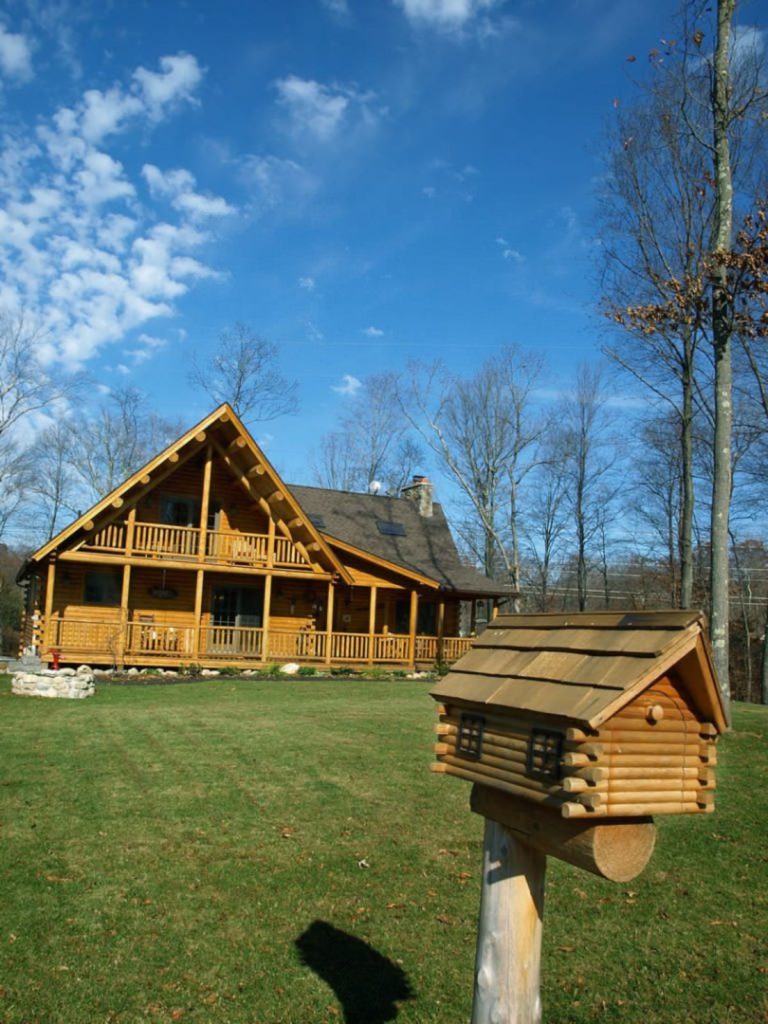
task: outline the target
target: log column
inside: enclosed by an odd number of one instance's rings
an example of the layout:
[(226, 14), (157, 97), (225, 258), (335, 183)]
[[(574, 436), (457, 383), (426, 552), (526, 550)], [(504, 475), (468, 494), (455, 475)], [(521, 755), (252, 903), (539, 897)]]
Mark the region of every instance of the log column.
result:
[(330, 666), (332, 661), (333, 620), (334, 614), (334, 606), (335, 588), (332, 580), (329, 580), (327, 586), (326, 617), (326, 642), (325, 663)]
[(203, 478), (203, 485), (199, 525), (198, 548), (198, 562), (205, 562), (207, 553), (207, 538), (212, 471), (213, 455), (213, 446), (209, 443), (207, 447)]
[(52, 621), (53, 603), (56, 573), (56, 557), (54, 552), (49, 558), (46, 585), (46, 592), (44, 612), (43, 634), (45, 638), (45, 644), (49, 652), (53, 644), (53, 625)]
[(437, 610), (437, 650), (436, 661), (440, 664), (444, 663), (444, 638), (445, 616), (445, 602), (442, 598), (438, 601)]
[[(120, 612), (120, 627), (115, 646), (115, 661), (118, 668), (124, 668), (126, 647), (129, 647), (129, 599), (131, 579), (131, 563), (126, 563), (123, 567)], [(125, 546), (128, 547), (128, 539)]]
[(265, 577), (264, 589), (263, 612), (262, 637), (262, 662), (266, 662), (268, 657), (269, 649), (269, 629), (271, 610), (272, 574), (270, 574)]
[(196, 574), (196, 582), (194, 612), (194, 629), (192, 647), (192, 657), (195, 662), (200, 657), (201, 643), (202, 617), (202, 606), (204, 586), (204, 569), (200, 568)]
[(377, 586), (371, 586), (370, 591), (369, 617), (368, 638), (368, 661), (369, 665), (373, 665), (374, 659), (375, 631), (375, 620), (376, 610), (377, 590)]
[(513, 837), (508, 828), (490, 819), (485, 820), (483, 873), (476, 959), (472, 1024), (541, 1024), (540, 961), (543, 920), (546, 856)]
[(415, 668), (416, 642), (416, 633), (418, 618), (418, 603), (419, 597), (417, 589), (412, 589), (410, 595), (409, 634), (409, 662), (411, 666)]

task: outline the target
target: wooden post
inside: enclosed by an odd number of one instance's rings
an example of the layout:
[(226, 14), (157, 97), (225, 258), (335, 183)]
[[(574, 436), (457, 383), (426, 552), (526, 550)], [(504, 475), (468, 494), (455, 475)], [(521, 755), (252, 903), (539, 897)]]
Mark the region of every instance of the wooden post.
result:
[(474, 636), (476, 632), (477, 616), (477, 601), (474, 598), (470, 603), (470, 635)]
[(196, 577), (195, 602), (194, 609), (194, 629), (192, 649), (192, 655), (194, 662), (199, 658), (201, 645), (202, 615), (202, 605), (204, 586), (204, 571), (202, 568), (197, 570)]
[(413, 589), (410, 595), (409, 634), (409, 662), (411, 666), (415, 668), (416, 646), (416, 633), (418, 617), (418, 602), (419, 596), (417, 590)]
[(264, 590), (263, 613), (262, 638), (262, 661), (266, 663), (269, 651), (269, 627), (271, 608), (272, 574), (268, 574), (265, 578)]
[(48, 563), (48, 570), (46, 584), (46, 593), (44, 615), (43, 634), (45, 638), (45, 645), (49, 651), (53, 643), (52, 617), (56, 570), (56, 558), (52, 553)]
[(377, 586), (371, 586), (370, 591), (369, 619), (368, 638), (368, 661), (369, 665), (373, 665), (374, 659), (375, 629), (376, 602), (377, 598)]
[(199, 524), (198, 549), (198, 561), (205, 562), (207, 553), (207, 537), (213, 457), (213, 446), (209, 443), (206, 450), (206, 458), (203, 477), (203, 486)]
[(504, 826), (485, 818), (483, 874), (475, 972), (475, 983), (472, 1024), (540, 1024), (542, 1018), (540, 994), (540, 961), (543, 918), (546, 856), (516, 839)]
[(271, 513), (268, 518), (268, 537), (267, 560), (267, 568), (272, 569), (274, 565), (275, 543), (275, 521)]
[[(120, 611), (120, 630), (115, 647), (115, 661), (118, 668), (124, 668), (125, 662), (125, 651), (128, 644), (128, 637), (130, 625), (129, 620), (129, 600), (131, 576), (131, 563), (126, 563), (123, 568), (123, 572)], [(125, 543), (128, 544), (128, 538)]]
[(444, 661), (444, 645), (443, 641), (444, 637), (445, 611), (445, 602), (442, 598), (438, 601), (437, 612), (437, 652), (436, 661), (441, 665)]
[(332, 659), (332, 648), (333, 628), (334, 606), (335, 588), (332, 580), (329, 580), (327, 586), (326, 619), (326, 650), (325, 661), (326, 665), (331, 665)]
[(136, 515), (136, 507), (134, 504), (128, 512), (126, 533), (125, 554), (129, 559), (132, 556), (134, 543)]

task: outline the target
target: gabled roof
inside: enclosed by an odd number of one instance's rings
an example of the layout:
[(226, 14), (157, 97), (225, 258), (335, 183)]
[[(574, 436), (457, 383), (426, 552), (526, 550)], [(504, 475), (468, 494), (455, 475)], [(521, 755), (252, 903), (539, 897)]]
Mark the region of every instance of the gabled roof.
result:
[(289, 532), (306, 545), (311, 543), (330, 571), (336, 573), (347, 582), (352, 581), (342, 563), (303, 511), (230, 406), (224, 403), (199, 422), (30, 556), (19, 574), (20, 579), (34, 563), (39, 562), (61, 547), (75, 543), (79, 535), (106, 524), (109, 520), (125, 514), (124, 507), (154, 488), (160, 480), (211, 441), (218, 454), (235, 474), (240, 474), (254, 501), (265, 503), (269, 496), (289, 524)]
[[(444, 590), (468, 595), (493, 597), (508, 594), (508, 589), (461, 562), (441, 506), (435, 502), (431, 518), (420, 515), (414, 503), (407, 498), (336, 490), (300, 485), (288, 485), (308, 515), (321, 523), (320, 529), (330, 539), (335, 539), (363, 553), (368, 552), (385, 561), (433, 580)], [(377, 523), (397, 524), (403, 528), (399, 533), (382, 533)]]
[(723, 731), (729, 724), (705, 636), (706, 619), (701, 612), (672, 610), (652, 612), (585, 613), (499, 616), (475, 642), (472, 648), (431, 692), (436, 699), (467, 701), (570, 719), (595, 729), (673, 668), (704, 718)]

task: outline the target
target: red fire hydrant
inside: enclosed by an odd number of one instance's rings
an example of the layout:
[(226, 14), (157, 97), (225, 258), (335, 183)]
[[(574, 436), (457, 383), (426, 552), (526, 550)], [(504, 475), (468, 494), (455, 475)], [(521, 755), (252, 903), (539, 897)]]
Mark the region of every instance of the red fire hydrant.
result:
[(52, 666), (53, 670), (58, 670), (60, 667), (60, 651), (57, 649), (51, 649), (52, 662)]

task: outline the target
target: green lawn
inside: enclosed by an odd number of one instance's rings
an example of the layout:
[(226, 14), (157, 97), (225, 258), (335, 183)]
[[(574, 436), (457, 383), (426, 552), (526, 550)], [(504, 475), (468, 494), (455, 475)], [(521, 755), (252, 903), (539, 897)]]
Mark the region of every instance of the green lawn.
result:
[[(460, 1024), (469, 1020), (479, 882), (481, 821), (468, 811), (469, 784), (429, 773), (434, 712), (426, 684), (408, 682), (216, 681), (186, 685), (100, 688), (95, 698), (77, 703), (11, 697), (7, 680), (0, 683), (0, 1020), (6, 1024), (168, 1021), (262, 1024), (425, 1022)], [(544, 1021), (721, 1024), (768, 1020), (768, 709), (739, 705), (733, 732), (721, 743), (717, 813), (660, 821), (657, 851), (643, 877), (619, 887), (557, 862), (549, 861), (543, 964)]]

